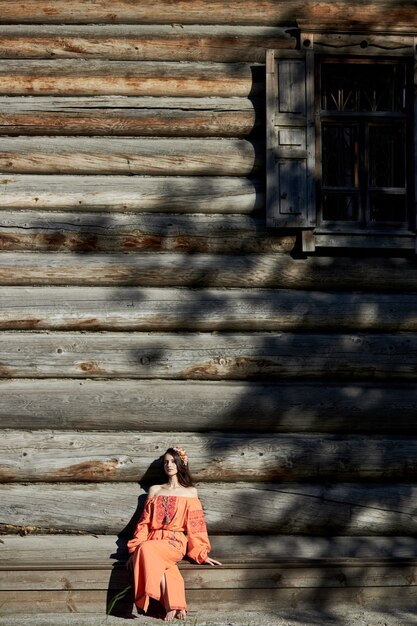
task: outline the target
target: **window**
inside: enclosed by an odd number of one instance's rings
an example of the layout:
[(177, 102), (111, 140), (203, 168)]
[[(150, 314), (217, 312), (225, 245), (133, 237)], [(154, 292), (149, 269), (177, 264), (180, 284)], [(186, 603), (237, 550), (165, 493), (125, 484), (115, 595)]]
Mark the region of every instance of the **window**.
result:
[(318, 61), (316, 81), (318, 86), (316, 100), (318, 126), (316, 130), (316, 160), (318, 188), (318, 225), (330, 225), (354, 224), (367, 229), (378, 227), (406, 228), (410, 227), (407, 187), (408, 139), (413, 136), (408, 129), (410, 112), (407, 67), (405, 62), (391, 61), (338, 60), (325, 58)]
[(388, 47), (378, 47), (378, 54), (364, 53), (357, 41), (347, 36), (351, 48), (356, 43), (355, 54), (329, 54), (325, 45), (314, 51), (309, 37), (307, 51), (268, 51), (267, 72), (267, 220), (268, 226), (301, 230), (304, 250), (314, 250), (317, 246), (380, 247), (415, 248), (414, 163), (414, 124), (412, 47), (401, 42), (401, 53), (381, 56), (380, 51)]

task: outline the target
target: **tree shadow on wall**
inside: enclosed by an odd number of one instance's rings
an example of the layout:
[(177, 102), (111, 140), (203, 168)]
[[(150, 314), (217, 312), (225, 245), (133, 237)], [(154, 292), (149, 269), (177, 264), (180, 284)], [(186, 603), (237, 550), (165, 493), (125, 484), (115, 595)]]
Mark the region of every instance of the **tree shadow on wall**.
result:
[[(391, 294), (366, 276), (370, 256), (357, 254), (354, 259), (339, 259), (335, 256), (306, 259), (304, 271), (297, 270), (292, 288), (302, 285), (303, 311), (292, 327), (282, 326), (280, 306), (285, 299), (281, 284), (288, 288), (288, 275), (275, 272), (282, 258), (265, 265), (265, 257), (254, 254), (243, 261), (251, 271), (242, 282), (241, 274), (229, 275), (224, 283), (219, 270), (219, 256), (205, 256), (199, 270), (190, 255), (183, 254), (176, 266), (177, 278), (172, 275), (162, 285), (190, 289), (190, 298), (178, 303), (175, 313), (175, 330), (183, 336), (190, 346), (202, 331), (219, 339), (214, 350), (201, 346), (186, 374), (170, 366), (172, 352), (159, 340), (144, 350), (139, 335), (132, 334), (130, 361), (137, 364), (134, 376), (145, 380), (160, 376), (162, 366), (186, 395), (210, 387), (212, 394), (202, 393), (200, 407), (194, 395), (191, 415), (184, 402), (180, 422), (207, 437), (209, 454), (226, 465), (235, 459), (238, 450), (232, 434), (244, 435), (247, 448), (256, 443), (256, 437), (272, 434), (298, 434), (297, 448), (291, 457), (291, 467), (283, 467), (262, 482), (251, 479), (231, 492), (231, 509), (237, 513), (225, 522), (225, 508), (216, 509), (208, 482), (205, 496), (203, 483), (202, 498), (208, 511), (209, 533), (227, 533), (239, 539), (242, 551), (256, 541), (268, 551), (276, 538), (275, 560), (281, 563), (289, 552), (301, 562), (332, 560), (336, 545), (340, 558), (371, 558), (378, 552), (377, 535), (409, 534), (415, 532), (405, 519), (412, 515), (413, 490), (407, 485), (395, 488), (406, 477), (414, 481), (416, 477), (410, 456), (401, 470), (393, 464), (389, 446), (379, 447), (375, 454), (375, 438), (384, 433), (389, 437), (415, 435), (413, 358), (407, 336), (397, 335), (395, 319), (388, 327), (377, 305), (367, 309), (367, 293)], [(295, 607), (309, 604), (327, 612), (327, 620), (338, 620), (330, 597), (347, 592), (346, 596), (369, 586), (369, 568), (356, 569), (354, 587), (349, 587), (344, 566), (337, 566), (329, 580), (329, 569), (319, 570), (313, 587), (288, 593)], [(353, 451), (338, 464), (337, 451), (329, 463), (329, 446), (319, 442), (309, 476), (299, 476), (312, 447), (303, 434), (324, 435), (337, 450), (338, 436), (349, 449), (353, 435), (361, 435), (361, 452)], [(359, 278), (362, 266), (362, 280), (356, 282), (355, 294), (336, 324), (332, 309), (342, 297), (341, 276), (351, 290), (351, 267)], [(245, 297), (254, 311), (269, 308), (268, 316), (245, 321), (244, 339), (235, 350), (232, 333), (243, 322)], [(402, 558), (408, 546), (398, 535), (385, 549), (386, 558)], [(389, 477), (376, 479), (368, 465), (366, 446)], [(248, 603), (250, 579), (243, 581), (235, 593), (236, 603)], [(250, 287), (238, 303), (225, 297), (224, 286), (231, 289)], [(146, 297), (140, 286), (129, 289), (129, 296), (139, 309)], [(319, 309), (327, 322), (326, 333), (314, 320), (313, 309)], [(147, 284), (148, 278), (132, 272), (130, 285)], [(267, 607), (272, 616), (279, 606), (271, 590)], [(304, 261), (286, 256), (285, 267), (290, 271)], [(137, 429), (151, 424), (138, 407)], [(380, 580), (389, 578), (391, 567), (380, 565)], [(386, 252), (374, 259), (387, 267), (391, 264)], [(110, 587), (121, 589), (116, 577), (109, 586), (109, 604), (114, 600)], [(160, 396), (160, 406), (169, 411), (170, 399)], [(253, 290), (256, 276), (268, 289)], [(178, 424), (179, 412), (172, 412), (172, 428)], [(207, 314), (208, 296), (215, 327)], [(289, 304), (289, 314), (297, 315), (296, 304)], [(188, 381), (196, 381), (200, 385), (191, 392)], [(250, 514), (254, 509), (261, 512), (258, 522)], [(221, 398), (220, 388), (229, 394), (227, 403)], [(110, 296), (118, 300), (121, 291), (115, 288)], [(313, 549), (306, 550), (303, 538), (308, 538)], [(343, 463), (351, 467), (348, 483)], [(351, 537), (344, 547), (337, 538)], [(217, 221), (227, 228), (226, 215)], [(277, 583), (270, 579), (270, 589), (277, 589)], [(155, 331), (155, 323), (150, 321), (148, 329)], [(379, 516), (380, 522), (372, 521), (372, 515)], [(195, 300), (196, 289), (203, 298)], [(237, 253), (228, 257), (233, 264)], [(401, 356), (408, 352), (407, 363)], [(335, 469), (326, 472), (326, 464)], [(392, 295), (399, 289), (393, 285)]]
[[(230, 491), (231, 516), (216, 505), (209, 482), (203, 500), (208, 511), (209, 531), (241, 540), (242, 551), (259, 541), (258, 556), (283, 561), (289, 554), (307, 562), (333, 559), (336, 548), (341, 558), (368, 557), (378, 552), (377, 536), (393, 536), (384, 555), (401, 558), (405, 543), (401, 537), (414, 535), (414, 486), (402, 483), (406, 477), (414, 483), (417, 477), (412, 456), (400, 467), (394, 463), (389, 445), (376, 447), (378, 435), (416, 437), (415, 410), (415, 343), (397, 335), (403, 329), (394, 319), (389, 330), (377, 305), (368, 306), (365, 293), (385, 292), (384, 278), (373, 285), (371, 277), (364, 277), (370, 256), (341, 260), (333, 253), (328, 258), (297, 259), (279, 254), (281, 244), (263, 228), (263, 185), (254, 186), (257, 195), (250, 216), (215, 215), (217, 230), (210, 242), (198, 232), (213, 220), (201, 216), (220, 195), (215, 180), (206, 178), (206, 201), (198, 206), (198, 179), (194, 186), (198, 217), (179, 215), (182, 206), (170, 204), (170, 198), (178, 196), (178, 185), (167, 183), (160, 214), (141, 216), (141, 220), (125, 215), (119, 222), (110, 216), (90, 214), (79, 219), (81, 224), (50, 233), (45, 245), (52, 251), (69, 248), (86, 259), (104, 251), (112, 253), (102, 262), (107, 276), (90, 276), (89, 283), (110, 286), (109, 299), (120, 302), (121, 290), (129, 288), (129, 298), (139, 311), (144, 302), (143, 287), (155, 286), (212, 292), (179, 304), (171, 328), (158, 310), (140, 330), (156, 331), (159, 325), (192, 341), (196, 333), (219, 334), (218, 347), (196, 350), (192, 369), (165, 374), (189, 394), (188, 381), (199, 381), (211, 394), (201, 392), (201, 407), (193, 401), (193, 414), (181, 413), (181, 423), (193, 424), (193, 430), (208, 438), (208, 453), (226, 465), (235, 461), (238, 448), (233, 434), (245, 436), (246, 448), (256, 444), (256, 437), (297, 433), (296, 446), (287, 465), (283, 463), (261, 481), (249, 480)], [(132, 378), (148, 379), (172, 358), (162, 340), (144, 355), (133, 316), (131, 326), (122, 328), (131, 334)], [(316, 586), (290, 594), (293, 605), (318, 604), (337, 623), (326, 589), (348, 590), (345, 572), (341, 567), (330, 580), (325, 570), (317, 575)], [(123, 561), (126, 557), (126, 543), (141, 513), (145, 496), (141, 495), (134, 515), (118, 536), (116, 555), (118, 564), (110, 581), (106, 606), (111, 606), (124, 581)], [(245, 294), (238, 303), (225, 297), (225, 289), (245, 288), (255, 317), (245, 320), (244, 339), (235, 350), (230, 334), (243, 327)], [(305, 299), (301, 306), (287, 297), (289, 313), (298, 318), (291, 328), (282, 321), (283, 290), (299, 290)], [(348, 291), (357, 293), (335, 323), (333, 306), (342, 299), (341, 282)], [(361, 435), (361, 452), (351, 449), (338, 465), (339, 436), (347, 448), (355, 443), (352, 435)], [(387, 252), (375, 256), (375, 274), (381, 278), (381, 266), (391, 270)], [(272, 615), (279, 606), (273, 595), (278, 583), (271, 577), (267, 609)], [(247, 603), (251, 580), (244, 577), (235, 599)], [(356, 571), (355, 586), (368, 586), (369, 570)], [(325, 317), (325, 332), (310, 314), (317, 307)], [(310, 434), (327, 437), (328, 446), (321, 439), (312, 456)], [(113, 608), (131, 613), (132, 598), (126, 595), (126, 605), (118, 604)], [(139, 407), (137, 429), (150, 427)], [(310, 476), (300, 475), (308, 456), (312, 457)], [(383, 471), (375, 480), (375, 469), (367, 463), (370, 456)], [(263, 322), (255, 313), (266, 307), (270, 311)], [(379, 575), (388, 577), (391, 569), (382, 565)], [(99, 324), (87, 321), (89, 330), (101, 330)], [(178, 425), (179, 415), (172, 412), (172, 426)], [(229, 396), (227, 402), (222, 401), (220, 389)], [(206, 315), (210, 295), (211, 320)], [(239, 232), (239, 224), (246, 224), (246, 233)], [(170, 266), (163, 254), (171, 251)], [(336, 452), (329, 462), (331, 444)], [(392, 288), (392, 293), (400, 291), (399, 283)], [(260, 466), (254, 460), (253, 475)], [(116, 373), (110, 384), (118, 385)], [(211, 395), (210, 408), (203, 405)], [(159, 259), (148, 257), (160, 251)], [(347, 549), (341, 538), (348, 537)], [(161, 411), (170, 403), (160, 403)], [(252, 511), (260, 512), (255, 521)]]

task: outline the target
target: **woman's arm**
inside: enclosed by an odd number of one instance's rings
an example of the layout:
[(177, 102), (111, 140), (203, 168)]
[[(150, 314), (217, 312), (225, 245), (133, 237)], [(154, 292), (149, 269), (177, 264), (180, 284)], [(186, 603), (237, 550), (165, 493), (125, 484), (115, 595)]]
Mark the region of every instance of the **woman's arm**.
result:
[(150, 488), (148, 493), (148, 497), (145, 503), (144, 509), (138, 522), (132, 539), (128, 541), (127, 546), (129, 553), (132, 555), (142, 542), (146, 540), (149, 534), (151, 523), (152, 499), (159, 488), (159, 486), (157, 485)]
[(200, 501), (197, 496), (189, 501), (190, 503), (187, 513), (187, 533), (188, 545), (187, 552), (188, 556), (200, 564), (221, 565), (220, 562), (208, 557), (211, 548), (206, 526), (203, 510)]

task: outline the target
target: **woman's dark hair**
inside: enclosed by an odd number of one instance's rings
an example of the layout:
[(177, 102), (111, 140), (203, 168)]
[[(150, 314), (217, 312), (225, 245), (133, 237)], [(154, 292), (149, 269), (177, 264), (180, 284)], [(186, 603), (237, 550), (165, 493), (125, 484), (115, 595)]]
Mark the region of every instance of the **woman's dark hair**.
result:
[(179, 482), (181, 486), (186, 487), (192, 487), (194, 483), (189, 468), (188, 463), (185, 465), (178, 451), (171, 447), (166, 450), (163, 456), (165, 457), (166, 454), (170, 454), (173, 458), (177, 468), (178, 472), (177, 477)]

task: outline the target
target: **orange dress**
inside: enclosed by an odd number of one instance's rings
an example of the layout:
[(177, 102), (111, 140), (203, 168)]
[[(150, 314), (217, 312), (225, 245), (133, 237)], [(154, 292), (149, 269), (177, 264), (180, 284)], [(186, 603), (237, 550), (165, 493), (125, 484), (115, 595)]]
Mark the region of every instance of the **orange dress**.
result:
[(210, 547), (202, 506), (198, 497), (157, 495), (147, 499), (143, 513), (138, 523), (133, 537), (127, 544), (129, 553), (133, 554), (134, 594), (136, 606), (147, 612), (150, 597), (164, 603), (161, 593), (161, 579), (165, 573), (167, 596), (170, 610), (187, 610), (185, 595), (184, 582), (177, 565), (186, 554), (198, 563), (205, 563)]

